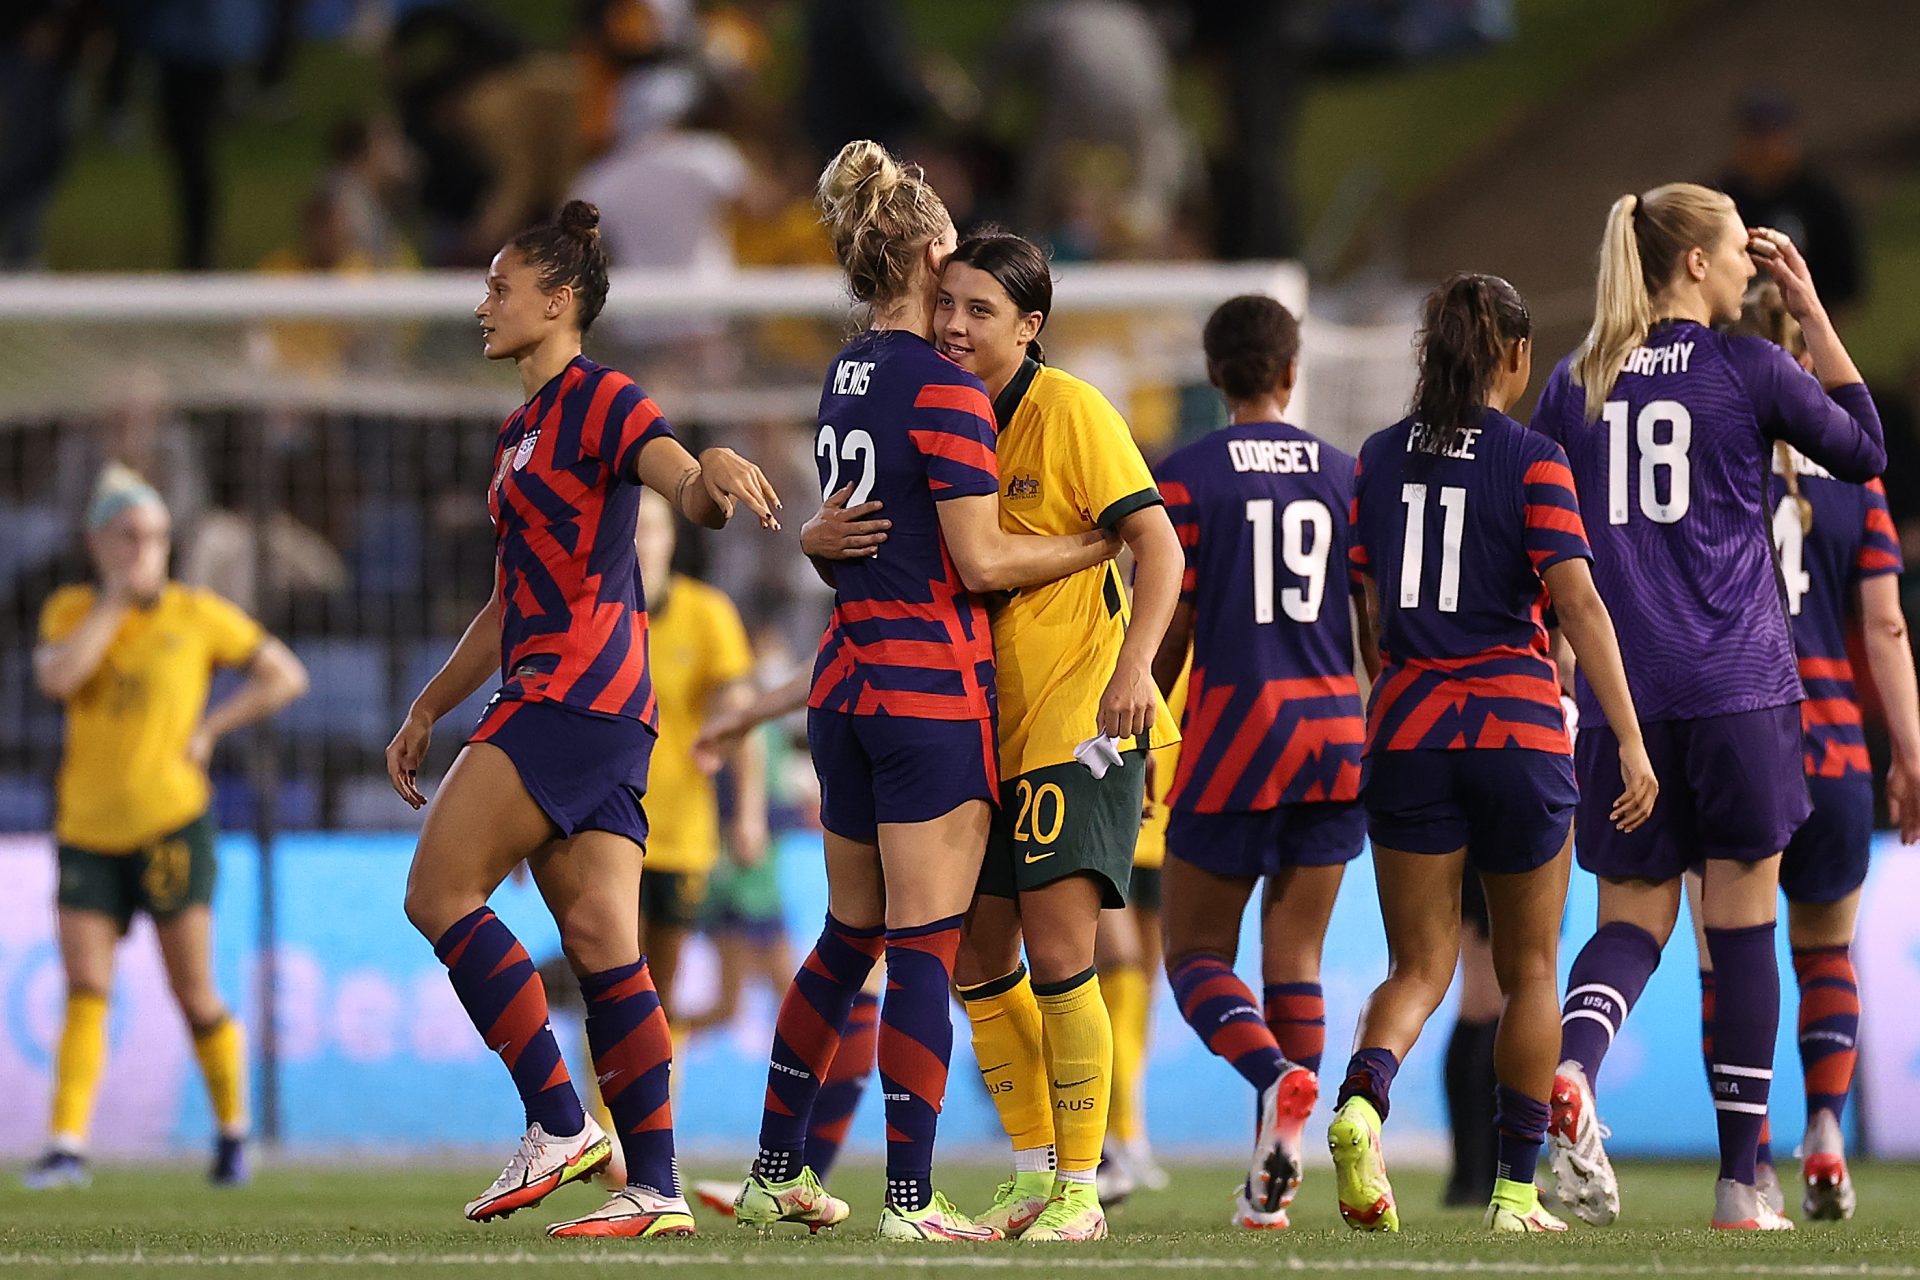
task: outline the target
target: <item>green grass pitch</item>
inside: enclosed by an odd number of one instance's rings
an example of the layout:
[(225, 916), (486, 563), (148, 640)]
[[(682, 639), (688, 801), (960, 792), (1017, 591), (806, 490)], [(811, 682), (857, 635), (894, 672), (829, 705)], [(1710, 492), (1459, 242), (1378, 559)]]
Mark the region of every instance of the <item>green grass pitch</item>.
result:
[[(579, 1276), (626, 1274), (643, 1265), (689, 1280), (759, 1274), (770, 1280), (820, 1276), (845, 1280), (901, 1274), (1139, 1277), (1185, 1275), (1806, 1276), (1920, 1277), (1920, 1165), (1865, 1164), (1855, 1169), (1862, 1209), (1851, 1224), (1803, 1224), (1795, 1234), (1730, 1236), (1707, 1231), (1713, 1170), (1706, 1164), (1628, 1163), (1621, 1168), (1626, 1215), (1615, 1229), (1574, 1228), (1566, 1237), (1492, 1238), (1481, 1231), (1477, 1212), (1439, 1210), (1439, 1176), (1410, 1170), (1395, 1179), (1405, 1230), (1397, 1237), (1349, 1232), (1334, 1210), (1329, 1171), (1314, 1169), (1294, 1209), (1295, 1228), (1283, 1233), (1240, 1233), (1224, 1226), (1235, 1172), (1224, 1165), (1176, 1165), (1170, 1190), (1139, 1195), (1112, 1215), (1113, 1238), (1099, 1245), (946, 1247), (885, 1245), (872, 1235), (880, 1177), (872, 1166), (845, 1168), (835, 1182), (855, 1207), (849, 1225), (812, 1239), (798, 1229), (761, 1237), (703, 1212), (696, 1239), (644, 1243), (550, 1241), (540, 1233), (546, 1222), (591, 1208), (596, 1192), (569, 1186), (535, 1209), (487, 1226), (464, 1222), (459, 1208), (489, 1177), (491, 1170), (378, 1167), (358, 1172), (342, 1166), (266, 1168), (251, 1187), (216, 1194), (202, 1183), (199, 1168), (104, 1168), (89, 1190), (28, 1194), (9, 1178), (0, 1195), (0, 1275), (12, 1280), (59, 1276), (166, 1277), (212, 1273), (268, 1278), (457, 1275)], [(982, 1204), (1000, 1174), (992, 1167), (946, 1165), (941, 1184), (965, 1206)], [(696, 1160), (694, 1176), (737, 1176), (737, 1169)]]

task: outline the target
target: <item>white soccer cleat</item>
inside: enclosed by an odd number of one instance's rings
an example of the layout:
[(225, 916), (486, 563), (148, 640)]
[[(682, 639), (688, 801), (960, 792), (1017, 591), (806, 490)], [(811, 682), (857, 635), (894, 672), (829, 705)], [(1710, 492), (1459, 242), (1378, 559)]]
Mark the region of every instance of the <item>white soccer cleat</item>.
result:
[(610, 1142), (595, 1120), (589, 1115), (580, 1134), (564, 1137), (550, 1136), (539, 1123), (530, 1126), (505, 1168), (483, 1194), (467, 1204), (464, 1214), (473, 1221), (488, 1221), (536, 1204), (563, 1184), (591, 1176), (610, 1159)]
[(1243, 1230), (1285, 1230), (1291, 1226), (1287, 1212), (1282, 1209), (1266, 1211), (1255, 1206), (1243, 1184), (1235, 1193), (1231, 1225)]
[(1777, 1214), (1785, 1214), (1785, 1195), (1779, 1179), (1775, 1165), (1769, 1162), (1756, 1162), (1755, 1185), (1767, 1205)]
[(1286, 1208), (1294, 1200), (1304, 1168), (1303, 1129), (1318, 1099), (1318, 1077), (1305, 1068), (1290, 1063), (1277, 1080), (1259, 1095), (1258, 1131), (1245, 1188), (1255, 1208), (1267, 1213)]
[(1855, 1211), (1857, 1201), (1846, 1163), (1843, 1136), (1837, 1121), (1830, 1111), (1820, 1109), (1809, 1122), (1803, 1145), (1802, 1175), (1804, 1184), (1803, 1210), (1813, 1220), (1836, 1221), (1851, 1219)]
[(739, 1183), (717, 1180), (697, 1180), (692, 1185), (695, 1197), (704, 1207), (719, 1215), (730, 1218), (735, 1216), (734, 1200), (741, 1188)]
[(1611, 1133), (1598, 1119), (1596, 1103), (1583, 1069), (1573, 1060), (1561, 1063), (1553, 1084), (1548, 1141), (1550, 1166), (1559, 1200), (1589, 1225), (1606, 1226), (1617, 1220), (1620, 1208), (1618, 1183), (1602, 1143)]
[(1716, 1230), (1790, 1231), (1795, 1229), (1794, 1223), (1771, 1208), (1756, 1186), (1720, 1178), (1715, 1184), (1715, 1208), (1711, 1226)]
[(680, 1196), (666, 1196), (638, 1187), (630, 1186), (615, 1193), (601, 1208), (580, 1217), (550, 1225), (545, 1234), (555, 1238), (619, 1238), (638, 1239), (691, 1237), (696, 1233), (695, 1223), (686, 1200)]
[(1097, 1169), (1095, 1185), (1101, 1205), (1110, 1208), (1117, 1207), (1130, 1197), (1140, 1186), (1131, 1167), (1131, 1159), (1124, 1144), (1110, 1139), (1103, 1150), (1103, 1157)]
[(1171, 1183), (1171, 1175), (1154, 1157), (1147, 1137), (1143, 1134), (1121, 1145), (1125, 1166), (1140, 1188), (1155, 1192), (1167, 1190)]

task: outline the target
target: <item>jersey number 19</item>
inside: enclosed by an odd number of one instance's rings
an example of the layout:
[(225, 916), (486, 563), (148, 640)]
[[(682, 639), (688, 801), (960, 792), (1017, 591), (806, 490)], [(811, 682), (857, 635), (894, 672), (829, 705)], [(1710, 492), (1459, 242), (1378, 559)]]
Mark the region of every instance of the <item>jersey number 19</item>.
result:
[[(1298, 623), (1313, 623), (1318, 619), (1323, 602), (1332, 538), (1332, 515), (1324, 503), (1315, 499), (1297, 499), (1286, 504), (1280, 512), (1280, 554), (1286, 568), (1301, 579), (1301, 585), (1287, 587), (1279, 591), (1280, 606), (1288, 618)], [(1253, 526), (1252, 560), (1254, 621), (1259, 625), (1275, 622), (1274, 500), (1270, 498), (1247, 499), (1244, 519)]]

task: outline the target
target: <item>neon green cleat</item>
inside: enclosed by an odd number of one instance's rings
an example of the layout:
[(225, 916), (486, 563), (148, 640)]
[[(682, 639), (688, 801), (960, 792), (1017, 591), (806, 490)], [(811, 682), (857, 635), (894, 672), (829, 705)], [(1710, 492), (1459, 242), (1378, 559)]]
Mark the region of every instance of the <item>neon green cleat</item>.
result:
[(927, 1206), (910, 1212), (889, 1204), (882, 1210), (877, 1232), (883, 1239), (928, 1241), (987, 1242), (1002, 1239), (997, 1228), (977, 1222), (958, 1210), (943, 1193), (935, 1192)]
[(1083, 1242), (1104, 1239), (1108, 1234), (1107, 1223), (1095, 1185), (1060, 1181), (1055, 1187), (1055, 1193), (1037, 1219), (1029, 1226), (1020, 1238), (1027, 1242)]
[(810, 1167), (803, 1167), (797, 1176), (784, 1181), (770, 1182), (755, 1174), (749, 1174), (733, 1201), (732, 1210), (737, 1225), (765, 1228), (784, 1221), (805, 1225), (811, 1234), (836, 1226), (849, 1216), (850, 1208), (845, 1202), (827, 1193)]
[(1370, 1102), (1356, 1095), (1340, 1107), (1328, 1131), (1328, 1141), (1335, 1166), (1339, 1211), (1350, 1227), (1360, 1230), (1399, 1232), (1400, 1223), (1381, 1148), (1380, 1117)]
[(996, 1228), (1004, 1239), (1020, 1238), (1046, 1208), (1054, 1190), (1054, 1175), (1047, 1171), (1015, 1173), (1012, 1180), (1000, 1184), (993, 1202), (983, 1213), (974, 1216), (974, 1222)]
[(1531, 1182), (1520, 1182), (1503, 1178), (1496, 1180), (1492, 1198), (1484, 1218), (1484, 1227), (1497, 1233), (1565, 1232), (1568, 1225), (1541, 1205), (1537, 1188)]

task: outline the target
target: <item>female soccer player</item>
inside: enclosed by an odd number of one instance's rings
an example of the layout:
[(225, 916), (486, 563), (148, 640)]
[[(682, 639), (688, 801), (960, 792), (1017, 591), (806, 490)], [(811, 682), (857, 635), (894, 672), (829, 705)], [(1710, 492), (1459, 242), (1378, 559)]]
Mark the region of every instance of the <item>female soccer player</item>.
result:
[(980, 1220), (1029, 1241), (1085, 1241), (1107, 1234), (1095, 1180), (1106, 1131), (1113, 1057), (1112, 1027), (1094, 966), (1100, 911), (1124, 906), (1145, 794), (1145, 754), (1152, 746), (1177, 740), (1177, 728), (1152, 680), (1151, 663), (1179, 593), (1181, 550), (1152, 477), (1125, 421), (1094, 387), (1039, 361), (1038, 336), (1052, 308), (1052, 282), (1046, 257), (1033, 243), (1005, 231), (987, 231), (964, 240), (945, 265), (934, 314), (940, 350), (980, 377), (994, 399), (1002, 489), (997, 519), (1008, 533), (1087, 536), (1110, 530), (1129, 547), (1136, 564), (1133, 608), (1116, 567), (1104, 564), (997, 602), (991, 615), (999, 694), (1000, 801), (955, 974), (972, 1025), (975, 1054), (1014, 1149), (1015, 1173)]
[(952, 1040), (947, 998), (963, 915), (974, 894), (997, 790), (993, 640), (980, 593), (1038, 586), (1103, 562), (1118, 544), (1099, 529), (1056, 537), (1011, 536), (1000, 527), (993, 407), (979, 378), (942, 356), (929, 341), (940, 270), (956, 244), (951, 218), (917, 168), (904, 167), (875, 142), (849, 142), (820, 176), (818, 201), (854, 298), (871, 309), (871, 326), (835, 357), (823, 386), (815, 445), (823, 496), (852, 485), (851, 502), (884, 501), (892, 527), (884, 551), (823, 566), (835, 585), (835, 607), (817, 659), (808, 733), (821, 786), (830, 908), (823, 934), (797, 973), (776, 1024), (759, 1155), (735, 1205), (742, 1223), (801, 1222), (814, 1229), (844, 1220), (848, 1206), (825, 1193), (803, 1159), (810, 1112), (856, 996), (884, 949), (888, 979), (878, 1039), (888, 1130), (887, 1200), (878, 1225), (884, 1237), (965, 1241), (997, 1238), (931, 1189), (932, 1150)]
[[(87, 542), (99, 585), (61, 587), (44, 604), (33, 664), (39, 690), (65, 707), (65, 741), (57, 781), (58, 933), (68, 989), (65, 1021), (56, 1060), (49, 1150), (24, 1179), (30, 1189), (86, 1184), (86, 1139), (107, 1050), (107, 1017), (115, 948), (137, 910), (150, 915), (175, 999), (189, 1027), (219, 1130), (211, 1179), (218, 1186), (245, 1182), (246, 1064), (242, 1029), (217, 992), (212, 975), (211, 904), (216, 871), (207, 764), (220, 737), (271, 715), (307, 691), (307, 674), (296, 656), (243, 612), (216, 594), (170, 581), (171, 518), (158, 492), (125, 466), (109, 464), (86, 511)], [(244, 685), (209, 708), (209, 681), (218, 666), (245, 670)]]
[[(1182, 1014), (1207, 1046), (1234, 1066), (1254, 1090), (1255, 1149), (1231, 1219), (1242, 1228), (1284, 1229), (1303, 1166), (1299, 1135), (1317, 1097), (1316, 1075), (1324, 1042), (1324, 1008), (1319, 983), (1321, 946), (1344, 870), (1365, 839), (1359, 796), (1362, 732), (1347, 581), (1354, 460), (1283, 419), (1297, 376), (1299, 329), (1294, 315), (1271, 298), (1249, 295), (1227, 300), (1209, 317), (1203, 335), (1209, 378), (1226, 400), (1230, 424), (1166, 458), (1157, 471), (1186, 559), (1180, 602), (1154, 665), (1162, 687), (1170, 689), (1192, 651), (1180, 758), (1169, 799), (1164, 906), (1167, 971)], [(1232, 969), (1245, 905), (1263, 878), (1262, 965), (1267, 998), (1258, 1002)]]
[[(694, 763), (693, 742), (707, 717), (740, 705), (751, 697), (752, 653), (745, 626), (732, 602), (721, 590), (670, 570), (677, 540), (673, 507), (661, 494), (642, 490), (635, 539), (641, 581), (656, 584), (647, 597), (650, 674), (659, 707), (658, 751), (650, 764), (649, 787), (656, 801), (648, 807), (647, 865), (640, 900), (642, 945), (669, 1013), (678, 1022), (671, 995), (684, 940), (699, 923), (708, 875), (718, 861), (721, 832), (719, 802), (713, 778)], [(730, 758), (738, 776), (734, 814), (729, 833), (736, 855), (758, 862), (766, 855), (766, 797), (761, 744), (744, 738)]]
[(1488, 908), (1495, 968), (1505, 1002), (1496, 1039), (1498, 1161), (1487, 1227), (1502, 1232), (1562, 1231), (1566, 1226), (1540, 1206), (1532, 1177), (1547, 1127), (1556, 1056), (1557, 953), (1576, 797), (1567, 727), (1543, 613), (1551, 605), (1616, 733), (1619, 785), (1589, 792), (1623, 831), (1645, 823), (1657, 794), (1607, 610), (1591, 581), (1588, 548), (1563, 450), (1505, 415), (1531, 379), (1530, 318), (1519, 293), (1498, 277), (1462, 273), (1433, 290), (1424, 306), (1413, 414), (1364, 444), (1355, 481), (1353, 563), (1363, 576), (1369, 612), (1380, 618), (1382, 673), (1371, 694), (1367, 721), (1365, 801), (1391, 969), (1363, 1010), (1330, 1132), (1342, 1216), (1356, 1229), (1398, 1231), (1399, 1221), (1379, 1142), (1394, 1073), (1451, 984), (1459, 953), (1461, 881), (1470, 867), (1480, 877)]
[[(641, 865), (648, 824), (640, 803), (658, 723), (647, 658), (647, 619), (633, 539), (642, 484), (668, 496), (687, 518), (716, 529), (743, 503), (771, 530), (779, 500), (759, 469), (727, 449), (706, 449), (697, 461), (678, 443), (658, 409), (628, 378), (583, 356), (581, 341), (606, 302), (608, 266), (593, 206), (572, 200), (555, 221), (522, 231), (494, 257), (477, 315), (487, 358), (514, 360), (527, 400), (503, 425), (489, 498), (500, 562), (494, 592), (439, 673), (422, 689), (386, 753), (390, 781), (410, 805), (428, 808), (406, 890), (406, 915), (434, 947), (475, 1027), (508, 1067), (525, 1106), (528, 1130), (500, 1177), (465, 1208), (468, 1218), (485, 1221), (537, 1203), (562, 1184), (589, 1176), (609, 1159), (609, 1141), (583, 1109), (548, 1024), (545, 992), (523, 946), (486, 905), (487, 897), (525, 859), (553, 915), (587, 1001), (587, 1032), (603, 1094), (624, 1148), (630, 1183), (594, 1213), (549, 1227), (549, 1235), (650, 1237), (692, 1234), (693, 1224), (674, 1167), (668, 1084), (672, 1042), (638, 936)], [(435, 722), (497, 671), (501, 687), (429, 805), (415, 780)]]
[[(1634, 832), (1617, 831), (1591, 804), (1579, 816), (1580, 864), (1600, 877), (1598, 927), (1570, 971), (1552, 1130), (1552, 1165), (1561, 1200), (1591, 1224), (1611, 1223), (1619, 1211), (1618, 1188), (1602, 1144), (1592, 1088), (1608, 1046), (1648, 980), (1676, 920), (1684, 870), (1704, 859), (1703, 911), (1716, 988), (1713, 1084), (1721, 1157), (1713, 1225), (1750, 1230), (1791, 1226), (1756, 1194), (1756, 1146), (1766, 1110), (1780, 1001), (1773, 940), (1781, 851), (1811, 810), (1803, 774), (1799, 703), (1803, 695), (1769, 538), (1765, 485), (1774, 440), (1784, 440), (1846, 482), (1871, 480), (1886, 462), (1881, 427), (1872, 400), (1824, 310), (1800, 252), (1780, 233), (1744, 228), (1725, 194), (1679, 182), (1615, 201), (1602, 239), (1595, 319), (1585, 342), (1554, 370), (1538, 404), (1532, 427), (1565, 447), (1597, 553), (1595, 581), (1619, 625), (1635, 704), (1649, 723), (1648, 747), (1666, 798), (1654, 820)], [(1757, 264), (1766, 267), (1804, 331), (1817, 380), (1765, 339), (1716, 333), (1710, 325), (1734, 321)], [(1608, 795), (1617, 787), (1615, 734), (1582, 679), (1577, 769), (1586, 795)]]
[[(1775, 446), (1771, 492), (1772, 523), (1800, 674), (1810, 696), (1801, 705), (1804, 765), (1813, 811), (1783, 850), (1780, 873), (1799, 995), (1798, 1039), (1806, 1090), (1807, 1124), (1802, 1146), (1803, 1209), (1813, 1219), (1850, 1219), (1857, 1203), (1846, 1164), (1841, 1118), (1853, 1081), (1860, 1005), (1851, 947), (1872, 842), (1874, 789), (1846, 637), (1853, 621), (1860, 625), (1870, 674), (1885, 709), (1893, 756), (1887, 779), (1888, 809), (1907, 844), (1920, 839), (1920, 708), (1897, 579), (1904, 566), (1882, 483), (1846, 484), (1781, 443)], [(1806, 342), (1771, 282), (1753, 291), (1733, 332), (1765, 337), (1805, 363)], [(1717, 983), (1701, 927), (1698, 874), (1686, 877), (1701, 960), (1703, 1045), (1710, 1075), (1714, 1058), (1711, 1035)], [(1779, 1211), (1783, 1201), (1764, 1130), (1757, 1163), (1758, 1185)]]

